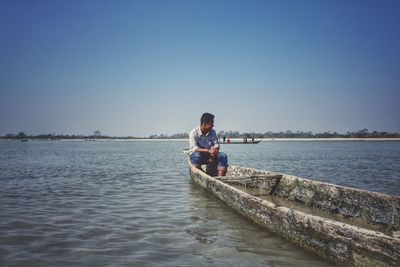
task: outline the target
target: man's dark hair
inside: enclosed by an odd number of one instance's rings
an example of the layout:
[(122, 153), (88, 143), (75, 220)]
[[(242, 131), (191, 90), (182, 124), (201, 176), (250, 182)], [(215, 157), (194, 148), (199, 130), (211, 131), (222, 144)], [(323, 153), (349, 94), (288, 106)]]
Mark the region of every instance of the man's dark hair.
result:
[(208, 123), (212, 121), (213, 121), (215, 116), (209, 113), (203, 113), (201, 117), (201, 126), (204, 123)]

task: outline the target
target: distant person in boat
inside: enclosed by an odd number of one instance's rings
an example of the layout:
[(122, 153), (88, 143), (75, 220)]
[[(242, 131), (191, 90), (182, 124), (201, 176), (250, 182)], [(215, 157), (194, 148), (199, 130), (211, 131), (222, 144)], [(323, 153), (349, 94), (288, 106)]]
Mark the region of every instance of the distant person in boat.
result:
[(205, 113), (201, 115), (200, 126), (193, 129), (189, 134), (190, 156), (191, 163), (196, 167), (200, 169), (202, 164), (209, 164), (216, 168), (218, 176), (225, 176), (227, 167), (227, 155), (224, 153), (219, 151), (220, 149), (218, 138), (215, 130), (213, 129), (214, 125), (214, 118), (215, 116), (209, 113)]
[(226, 137), (227, 136), (223, 135), (223, 140), (224, 144), (226, 141)]

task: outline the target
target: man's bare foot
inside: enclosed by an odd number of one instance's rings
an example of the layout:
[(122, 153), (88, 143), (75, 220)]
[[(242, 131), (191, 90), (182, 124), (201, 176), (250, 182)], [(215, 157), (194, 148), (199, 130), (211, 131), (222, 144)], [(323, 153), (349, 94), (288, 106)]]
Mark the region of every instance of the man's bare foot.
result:
[(222, 170), (218, 170), (218, 176), (225, 176), (226, 174), (226, 169)]

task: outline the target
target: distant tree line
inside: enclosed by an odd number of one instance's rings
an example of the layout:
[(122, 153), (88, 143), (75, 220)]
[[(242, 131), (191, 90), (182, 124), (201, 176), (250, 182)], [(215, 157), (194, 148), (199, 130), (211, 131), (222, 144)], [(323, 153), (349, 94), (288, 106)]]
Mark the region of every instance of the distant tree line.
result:
[(289, 130), (286, 131), (274, 132), (269, 131), (265, 133), (258, 133), (248, 132), (240, 133), (236, 131), (221, 131), (217, 134), (220, 136), (224, 136), (232, 138), (252, 137), (259, 138), (400, 138), (400, 133), (380, 132), (374, 131), (369, 133), (368, 129), (363, 129), (355, 132), (340, 133), (332, 132), (314, 133), (310, 131), (299, 131), (293, 132)]
[(100, 131), (96, 130), (92, 135), (68, 135), (51, 133), (47, 134), (32, 135), (28, 135), (23, 132), (21, 132), (17, 134), (8, 134), (4, 136), (0, 136), (0, 139), (11, 139), (22, 140), (26, 139), (35, 140), (54, 140), (67, 139), (71, 140), (78, 139), (92, 140), (97, 139), (139, 139), (139, 137), (129, 136), (110, 136), (102, 135)]
[(169, 134), (151, 135), (148, 137), (151, 139), (184, 139), (189, 137), (188, 133), (177, 133), (179, 134), (167, 135)]
[[(231, 138), (241, 138), (245, 137), (252, 138), (250, 137), (259, 138), (400, 138), (400, 133), (380, 132), (375, 131), (371, 132), (367, 129), (363, 129), (355, 132), (340, 133), (332, 132), (314, 133), (310, 131), (306, 132), (300, 131), (293, 132), (289, 130), (278, 132), (273, 132), (269, 131), (265, 133), (261, 133), (245, 132), (241, 133), (237, 131), (221, 131), (217, 134), (222, 138), (224, 136)], [(181, 133), (169, 135), (167, 134), (155, 134), (148, 137), (122, 136), (110, 136), (102, 135), (100, 131), (96, 130), (92, 135), (67, 135), (51, 133), (53, 134), (28, 135), (23, 132), (16, 134), (8, 134), (4, 136), (0, 136), (0, 139), (12, 139), (21, 140), (26, 139), (45, 140), (74, 139), (84, 139), (88, 140), (101, 139), (154, 139), (184, 139), (188, 138), (188, 133)]]

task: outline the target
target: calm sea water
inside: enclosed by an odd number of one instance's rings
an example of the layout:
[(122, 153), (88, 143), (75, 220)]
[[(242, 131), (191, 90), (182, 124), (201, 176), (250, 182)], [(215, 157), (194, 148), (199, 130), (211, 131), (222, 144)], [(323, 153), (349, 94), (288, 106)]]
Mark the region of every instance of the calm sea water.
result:
[[(187, 147), (187, 142), (85, 142), (81, 141), (65, 142), (57, 141), (51, 142), (31, 141), (26, 143), (3, 140), (0, 144), (0, 266), (327, 266), (332, 264), (307, 252), (246, 220), (190, 181), (186, 161), (181, 149)], [(230, 163), (283, 172), (333, 183), (392, 194), (400, 195), (400, 142), (320, 142), (263, 142), (257, 145), (232, 145), (221, 148), (228, 154)]]

